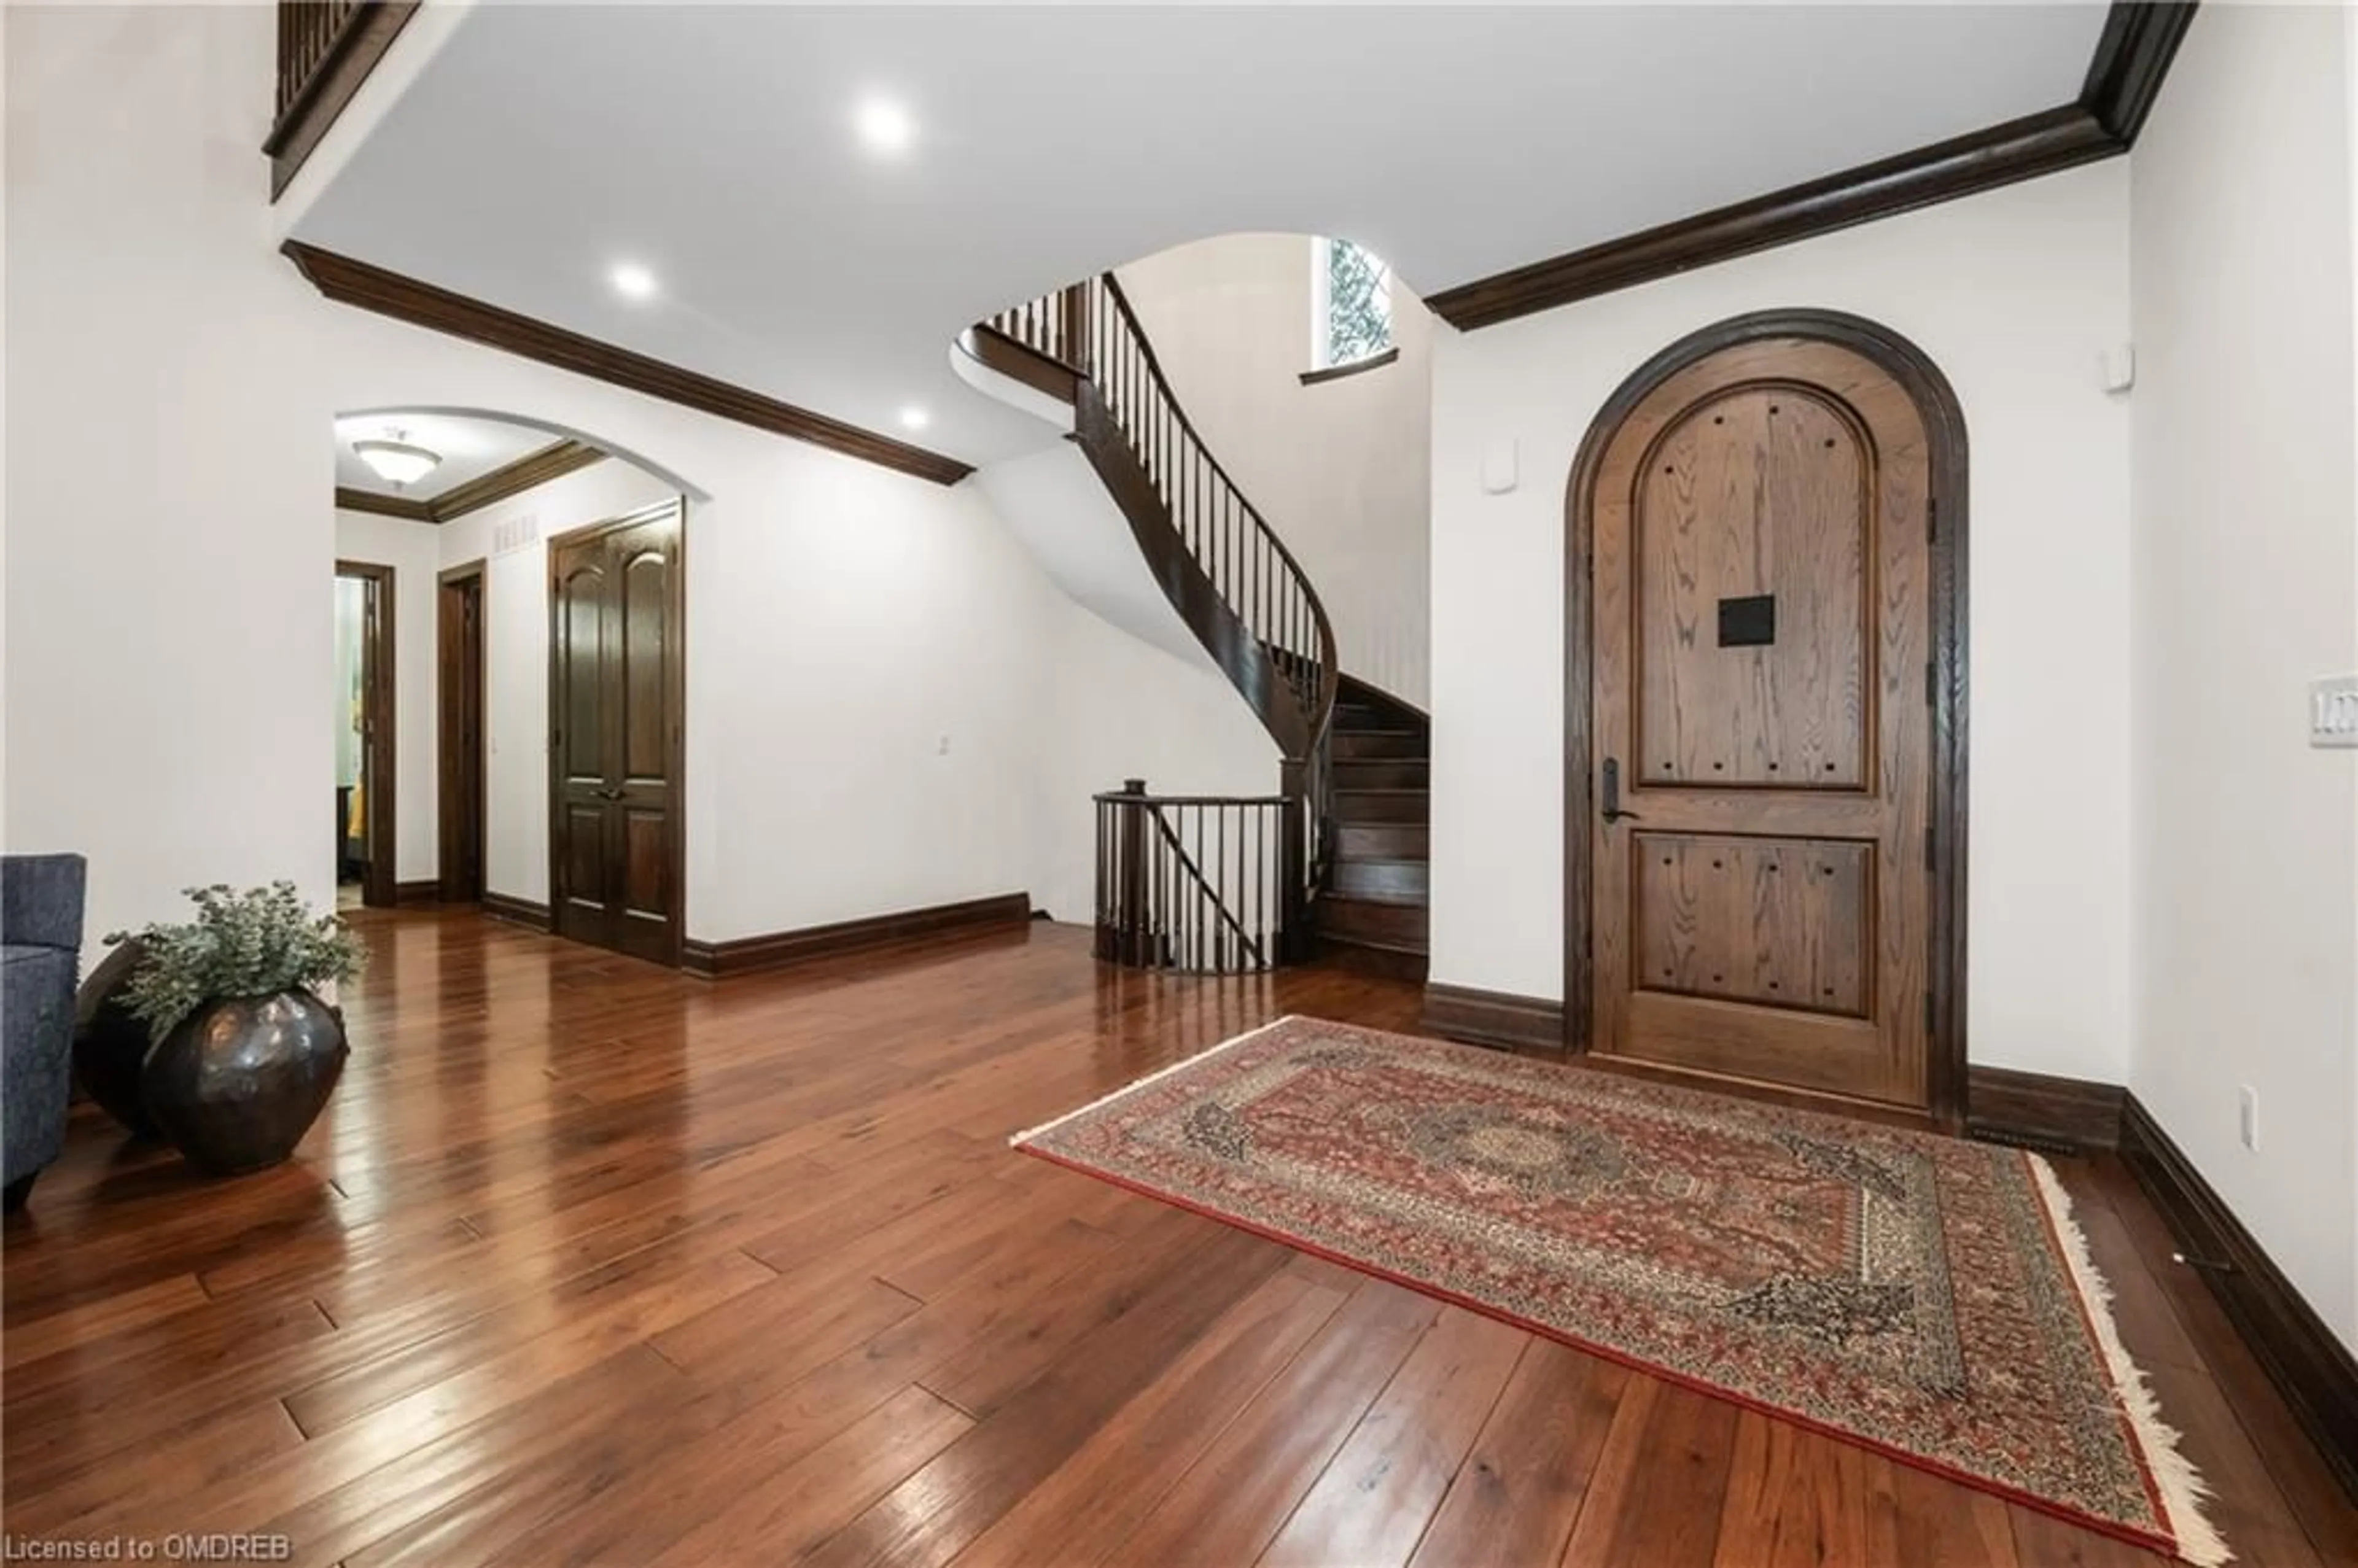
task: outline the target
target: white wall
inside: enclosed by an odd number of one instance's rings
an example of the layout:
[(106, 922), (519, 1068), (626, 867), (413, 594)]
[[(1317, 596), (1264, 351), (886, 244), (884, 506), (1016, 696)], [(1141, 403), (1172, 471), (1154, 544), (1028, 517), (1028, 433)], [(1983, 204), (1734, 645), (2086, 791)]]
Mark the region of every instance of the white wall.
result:
[(438, 878), (436, 668), (438, 631), (437, 579), (441, 559), (440, 529), (427, 523), (340, 510), (334, 513), (336, 558), (394, 568), (395, 752), (395, 878), (405, 883)]
[[(2127, 337), (2127, 170), (2116, 160), (1807, 242), (1436, 342), (1433, 427), (1433, 980), (1552, 999), (1562, 996), (1563, 525), (1567, 479), (1579, 441), (1608, 394), (1649, 356), (1690, 331), (1747, 310), (1785, 306), (1831, 307), (1873, 318), (1914, 341), (1944, 370), (1963, 403), (1971, 448), (1969, 1050), (1975, 1061), (2120, 1082), (2127, 1068), (2126, 770), (2128, 407), (2098, 389), (2098, 354)], [(1477, 481), (1485, 445), (1516, 441), (1521, 483), (1506, 495), (1484, 495)]]
[[(2333, 8), (2205, 6), (2197, 16), (2132, 158), (2134, 315), (2139, 369), (2134, 430), (2135, 1041), (2129, 1083), (2141, 1100), (2344, 1341), (2358, 1346), (2358, 1281), (2353, 1275), (2358, 1199), (2358, 769), (2352, 754), (2306, 748), (2306, 681), (2358, 665), (2358, 407), (2353, 402), (2352, 91), (2343, 16)], [(2239, 1141), (2237, 1087), (2258, 1090), (2261, 1133), (2257, 1152)]]
[(258, 5), (235, 11), (8, 8), (5, 378), (17, 393), (6, 408), (6, 846), (12, 850), (76, 849), (90, 856), (89, 935), (175, 916), (184, 885), (291, 877), (316, 901), (331, 897), (331, 664), (333, 546), (327, 425), (303, 285), (268, 254), (258, 146), (268, 107), (272, 15)]
[[(1034, 667), (1040, 635), (994, 595), (1044, 582), (972, 496), (320, 300), (277, 254), (259, 146), (269, 105), (272, 12), (243, 6), (13, 9), (8, 14), (6, 374), (20, 395), (8, 406), (5, 841), (11, 849), (79, 849), (92, 856), (92, 932), (173, 914), (183, 884), (293, 877), (314, 900), (330, 896), (332, 735), (320, 718), (331, 706), (332, 420), (338, 411), (404, 406), (519, 412), (644, 457), (698, 492), (689, 523), (688, 903), (690, 934), (711, 940), (1021, 889), (1031, 868), (1032, 739), (981, 738), (1040, 697), (1000, 687), (998, 673)], [(946, 732), (953, 751), (913, 780), (910, 759)]]
[(1176, 659), (1068, 600), (1047, 607), (1040, 622), (1050, 631), (1048, 701), (1038, 720), (1041, 739), (1034, 804), (1037, 845), (1033, 879), (1035, 904), (1060, 920), (1087, 924), (1092, 917), (1095, 863), (1091, 797), (1140, 776), (1155, 794), (1258, 796), (1275, 795), (1280, 784), (1280, 751), (1225, 676), (1195, 662)]
[[(668, 485), (633, 465), (610, 459), (435, 527), (438, 569), (487, 560), (484, 591), (485, 745), (486, 774), (484, 870), (486, 891), (534, 903), (546, 903), (548, 895), (548, 654), (550, 637), (546, 540), (568, 530), (620, 516), (676, 495)], [(493, 550), (501, 528), (515, 523), (526, 524), (525, 543), (503, 553)], [(431, 665), (422, 673), (430, 688), (438, 673)]]
[(1429, 527), (1433, 317), (1404, 289), (1394, 295), (1395, 363), (1304, 387), (1299, 376), (1312, 365), (1312, 239), (1303, 235), (1247, 234), (1204, 240), (1122, 266), (1119, 275), (1175, 393), (1210, 450), (1303, 565), (1329, 612), (1345, 670), (1420, 707), (1430, 706)]

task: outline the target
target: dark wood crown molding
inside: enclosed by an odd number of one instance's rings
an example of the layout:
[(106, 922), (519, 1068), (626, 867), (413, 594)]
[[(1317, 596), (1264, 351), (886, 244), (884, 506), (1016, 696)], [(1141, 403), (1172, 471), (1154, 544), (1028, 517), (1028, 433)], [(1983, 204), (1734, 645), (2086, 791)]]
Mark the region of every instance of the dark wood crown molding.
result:
[(438, 521), (430, 503), (412, 497), (363, 491), (340, 485), (334, 489), (336, 509), (366, 513), (406, 520), (430, 524)]
[(2150, 4), (2117, 0), (2111, 5), (2079, 101), (2125, 151), (2133, 145), (2158, 93), (2167, 72), (2197, 8), (2194, 0), (2151, 0)]
[(2081, 97), (2072, 103), (1438, 292), (1424, 301), (1433, 312), (1461, 330), (1469, 330), (1758, 252), (2125, 153), (2141, 126), (2196, 7), (2191, 0), (2113, 0)]
[(568, 438), (561, 439), (438, 495), (428, 504), (436, 523), (445, 523), (603, 460), (606, 454), (596, 447)]
[(481, 301), (291, 239), (281, 249), (324, 297), (511, 353), (713, 416), (820, 447), (941, 484), (955, 484), (973, 471), (969, 464)]
[(603, 460), (607, 454), (595, 447), (566, 438), (431, 498), (392, 495), (338, 485), (335, 493), (337, 508), (439, 524)]

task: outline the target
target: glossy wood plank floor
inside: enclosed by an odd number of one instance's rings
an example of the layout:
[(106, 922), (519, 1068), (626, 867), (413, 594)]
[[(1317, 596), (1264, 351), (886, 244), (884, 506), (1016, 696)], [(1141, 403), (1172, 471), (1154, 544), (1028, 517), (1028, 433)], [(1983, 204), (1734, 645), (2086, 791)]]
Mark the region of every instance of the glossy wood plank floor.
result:
[[(204, 1184), (79, 1111), (67, 1155), (5, 1228), (4, 1523), (13, 1537), (101, 1539), (211, 1530), (285, 1535), (303, 1563), (1187, 1564), (1477, 1565), (2117, 1565), (2158, 1561), (2093, 1535), (1007, 1151), (1006, 1136), (1284, 1011), (1413, 1027), (1413, 989), (1335, 971), (1210, 984), (1098, 968), (1080, 932), (1043, 925), (913, 953), (709, 985), (453, 912), (367, 916), (376, 955), (349, 1009), (357, 1054), (330, 1115), (292, 1167), (232, 1183)], [(2066, 1172), (2133, 1347), (2219, 1497), (2217, 1517), (2244, 1565), (2358, 1563), (2358, 1520), (2117, 1163)]]

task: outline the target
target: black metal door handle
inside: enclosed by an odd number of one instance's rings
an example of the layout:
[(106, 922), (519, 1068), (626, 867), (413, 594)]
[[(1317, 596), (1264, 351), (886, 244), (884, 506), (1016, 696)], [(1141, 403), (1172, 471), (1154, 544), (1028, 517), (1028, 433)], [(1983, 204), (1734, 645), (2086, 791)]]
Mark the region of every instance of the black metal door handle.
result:
[(1617, 758), (1606, 758), (1602, 764), (1601, 796), (1601, 816), (1609, 825), (1625, 819), (1638, 820), (1642, 818), (1635, 812), (1622, 810), (1619, 806), (1619, 769)]
[(595, 792), (600, 798), (609, 801), (618, 801), (623, 798), (625, 791), (620, 788), (600, 788)]

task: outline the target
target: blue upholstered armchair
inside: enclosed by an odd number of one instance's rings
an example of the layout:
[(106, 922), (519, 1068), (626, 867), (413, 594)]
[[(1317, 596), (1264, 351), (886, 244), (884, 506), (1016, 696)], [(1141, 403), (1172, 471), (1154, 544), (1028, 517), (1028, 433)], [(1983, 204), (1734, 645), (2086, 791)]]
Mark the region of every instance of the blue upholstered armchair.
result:
[(81, 856), (64, 854), (0, 857), (0, 957), (5, 957), (5, 990), (0, 992), (0, 1182), (5, 1182), (5, 1207), (11, 1212), (22, 1206), (38, 1173), (56, 1158), (62, 1145), (70, 1095), (74, 1007), (84, 904), (86, 866)]

